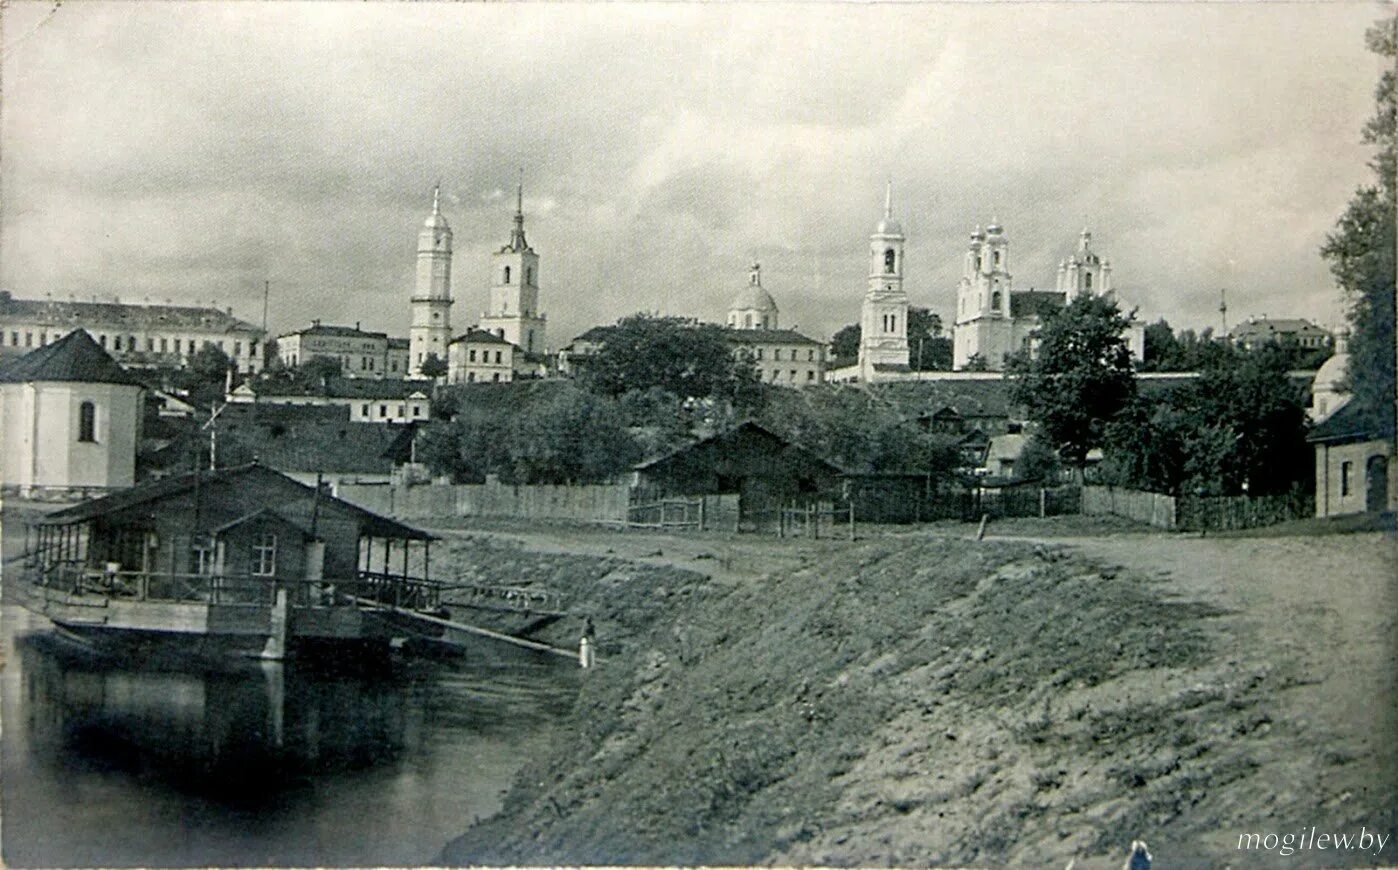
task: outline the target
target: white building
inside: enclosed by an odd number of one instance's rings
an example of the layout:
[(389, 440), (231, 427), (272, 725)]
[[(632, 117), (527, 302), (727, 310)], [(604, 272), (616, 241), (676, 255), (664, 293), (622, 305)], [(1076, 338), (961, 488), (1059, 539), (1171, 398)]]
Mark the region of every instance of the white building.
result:
[(409, 377), (420, 377), (423, 363), (432, 356), (445, 362), (451, 337), (450, 310), (452, 304), (451, 287), (452, 231), (440, 210), (440, 188), (434, 188), (432, 212), (426, 220), (418, 235), (416, 281), (411, 303), (412, 317), (409, 335)]
[(347, 408), (350, 422), (409, 423), (431, 419), (432, 380), (382, 380), (333, 377), (314, 387), (306, 388), (297, 385), (272, 381), (254, 384), (246, 382), (231, 390), (226, 397), (227, 402), (235, 404), (296, 405), (319, 407), (339, 406)]
[(904, 268), (904, 237), (901, 224), (892, 217), (891, 183), (887, 186), (884, 216), (870, 237), (868, 282), (861, 313), (861, 333), (858, 362), (859, 380), (870, 382), (909, 371), (909, 346), (907, 338), (908, 298), (903, 286)]
[(17, 492), (24, 497), (50, 493), (65, 495), (133, 486), (135, 479), (135, 457), (140, 440), (145, 388), (111, 358), (86, 331), (78, 329), (0, 367), (0, 460), (5, 490)]
[(386, 333), (363, 331), (357, 323), (354, 327), (326, 325), (317, 320), (308, 328), (278, 336), (276, 348), (279, 359), (287, 367), (296, 367), (318, 357), (334, 360), (340, 364), (340, 371), (345, 377), (379, 379), (402, 379), (407, 375), (406, 342), (389, 338)]
[(761, 381), (785, 386), (806, 386), (823, 382), (825, 373), (826, 348), (824, 343), (814, 340), (794, 330), (778, 328), (779, 310), (775, 300), (761, 284), (760, 265), (754, 264), (750, 270), (748, 280), (731, 302), (727, 316), (727, 337), (735, 352), (751, 362)]
[[(1058, 310), (1080, 296), (1100, 296), (1112, 294), (1110, 264), (1091, 249), (1091, 233), (1086, 229), (1081, 233), (1077, 251), (1059, 263), (1056, 291), (1015, 291), (1009, 267), (1008, 239), (996, 220), (983, 231), (977, 226), (964, 257), (962, 277), (958, 287), (955, 325), (953, 335), (953, 368), (958, 371), (979, 368), (990, 371), (1004, 371), (1008, 357), (1023, 349), (1034, 350), (1033, 335), (1048, 313)], [(1144, 347), (1144, 324), (1132, 321), (1124, 337), (1134, 359), (1142, 359)]]
[(455, 384), (489, 382), (508, 382), (514, 379), (516, 347), (496, 334), (473, 328), (452, 341), (449, 351), (448, 383)]
[(491, 333), (518, 347), (524, 356), (544, 359), (546, 354), (546, 316), (539, 311), (539, 257), (525, 238), (521, 183), (517, 192), (517, 208), (509, 242), (492, 255), (492, 273), (488, 310), (482, 313), (478, 328)]
[(264, 368), (264, 331), (233, 316), (231, 309), (170, 305), (16, 299), (8, 292), (0, 290), (0, 356), (19, 355), (47, 345), (76, 329), (84, 330), (119, 363), (130, 368), (180, 367), (189, 363), (190, 357), (205, 345), (212, 345), (225, 352), (241, 374), (256, 374)]

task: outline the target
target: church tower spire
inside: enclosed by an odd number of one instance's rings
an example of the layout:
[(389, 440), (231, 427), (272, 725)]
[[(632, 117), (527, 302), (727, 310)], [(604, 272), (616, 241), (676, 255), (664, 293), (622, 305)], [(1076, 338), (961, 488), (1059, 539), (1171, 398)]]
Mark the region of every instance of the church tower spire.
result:
[(452, 232), (440, 209), (440, 182), (434, 187), (432, 211), (423, 224), (418, 236), (416, 282), (411, 300), (412, 318), (409, 334), (409, 372), (415, 376), (421, 376), (423, 363), (431, 356), (445, 362), (451, 335), (450, 318), (451, 297), (450, 276), (452, 253)]
[(546, 348), (545, 341), (546, 318), (538, 309), (538, 283), (539, 257), (525, 238), (521, 170), (512, 229), (508, 242), (492, 255), (492, 275), (488, 310), (481, 315), (480, 328), (511, 342), (526, 354), (543, 354)]
[(904, 262), (903, 258), (905, 238), (901, 225), (892, 215), (891, 179), (886, 186), (884, 216), (870, 237), (870, 252), (868, 284), (861, 314), (861, 339), (859, 355), (860, 379), (866, 382), (876, 380), (878, 371), (907, 367), (909, 360), (907, 333), (908, 300), (903, 287)]

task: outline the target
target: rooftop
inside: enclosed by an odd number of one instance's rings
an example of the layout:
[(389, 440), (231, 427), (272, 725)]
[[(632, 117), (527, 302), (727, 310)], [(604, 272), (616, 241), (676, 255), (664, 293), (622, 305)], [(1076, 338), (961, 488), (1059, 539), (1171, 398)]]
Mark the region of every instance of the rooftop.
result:
[(383, 332), (371, 332), (362, 330), (357, 326), (353, 327), (321, 324), (317, 322), (304, 329), (282, 334), (281, 338), (296, 335), (306, 336), (310, 335), (336, 337), (355, 337), (377, 339), (388, 339), (387, 334)]
[(20, 383), (42, 381), (57, 382), (107, 383), (140, 386), (140, 382), (124, 369), (82, 329), (75, 329), (59, 340), (8, 361), (0, 369), (0, 383)]
[(506, 345), (511, 344), (503, 338), (487, 331), (476, 328), (471, 328), (464, 333), (451, 340), (451, 343), (463, 342)]
[(212, 307), (170, 305), (132, 304), (119, 302), (38, 300), (14, 298), (8, 291), (0, 291), (0, 319), (24, 320), (55, 325), (69, 324), (90, 329), (180, 329), (192, 331), (263, 333), (261, 329), (233, 316), (230, 309), (224, 310)]
[(810, 338), (794, 330), (788, 329), (742, 329), (726, 328), (726, 337), (733, 344), (795, 344), (822, 345), (823, 343)]

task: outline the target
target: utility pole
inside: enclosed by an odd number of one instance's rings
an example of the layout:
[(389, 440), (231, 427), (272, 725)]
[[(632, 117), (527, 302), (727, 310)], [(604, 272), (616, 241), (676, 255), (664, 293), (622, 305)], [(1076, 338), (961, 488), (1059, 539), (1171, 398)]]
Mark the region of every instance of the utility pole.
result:
[(1219, 312), (1221, 316), (1222, 328), (1222, 334), (1225, 338), (1228, 332), (1227, 319), (1226, 288), (1220, 289), (1220, 299)]
[(270, 290), (270, 281), (264, 281), (264, 294), (261, 326), (264, 333), (264, 345), (265, 343), (265, 336), (268, 324), (268, 306)]

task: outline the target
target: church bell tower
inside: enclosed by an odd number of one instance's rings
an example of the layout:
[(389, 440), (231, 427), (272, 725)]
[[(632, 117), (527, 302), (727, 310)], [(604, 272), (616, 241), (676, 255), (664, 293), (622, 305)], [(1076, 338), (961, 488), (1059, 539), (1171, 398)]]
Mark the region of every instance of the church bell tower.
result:
[(484, 312), (480, 320), (480, 328), (505, 339), (527, 354), (544, 354), (546, 349), (545, 340), (546, 318), (538, 309), (539, 256), (525, 238), (521, 182), (517, 190), (517, 206), (509, 242), (492, 255), (492, 276), (488, 311)]
[(451, 336), (450, 317), (451, 298), (450, 279), (452, 252), (452, 232), (440, 209), (440, 184), (434, 187), (432, 211), (418, 234), (417, 265), (414, 293), (411, 299), (412, 319), (409, 334), (409, 373), (416, 378), (422, 376), (422, 364), (432, 355), (445, 362)]
[(868, 285), (861, 312), (861, 336), (859, 352), (859, 378), (865, 382), (876, 380), (877, 371), (908, 367), (909, 349), (907, 336), (908, 299), (903, 287), (905, 238), (900, 223), (893, 218), (891, 198), (891, 181), (886, 188), (885, 214), (870, 237)]

